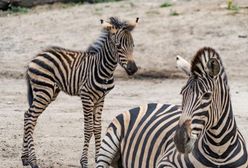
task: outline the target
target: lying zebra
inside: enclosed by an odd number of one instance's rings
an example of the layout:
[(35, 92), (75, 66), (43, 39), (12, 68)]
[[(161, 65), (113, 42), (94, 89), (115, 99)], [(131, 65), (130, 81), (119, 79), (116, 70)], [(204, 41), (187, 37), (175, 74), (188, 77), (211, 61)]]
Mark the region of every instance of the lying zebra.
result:
[(160, 168), (164, 167), (179, 168), (191, 167), (189, 168), (213, 167), (232, 168), (241, 167), (246, 168), (248, 164), (247, 159), (247, 153), (245, 141), (242, 136), (237, 127), (233, 113), (226, 74), (221, 59), (218, 54), (214, 49), (205, 47), (199, 50), (193, 58), (191, 65), (180, 57), (177, 57), (177, 63), (189, 76), (187, 83), (182, 89), (181, 93), (183, 97), (182, 103), (182, 107), (176, 105), (166, 104), (150, 104), (138, 107), (121, 114), (116, 117), (109, 126), (106, 134), (101, 144), (101, 148), (97, 160), (97, 168), (113, 166), (115, 167), (136, 168), (151, 168), (155, 167)]

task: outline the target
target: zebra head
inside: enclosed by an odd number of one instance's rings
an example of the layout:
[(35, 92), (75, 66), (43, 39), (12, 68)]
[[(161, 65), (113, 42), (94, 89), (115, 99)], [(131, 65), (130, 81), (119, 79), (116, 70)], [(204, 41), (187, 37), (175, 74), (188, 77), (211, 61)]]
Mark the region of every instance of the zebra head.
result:
[(189, 77), (188, 81), (181, 91), (182, 97), (182, 111), (176, 131), (174, 138), (175, 144), (179, 152), (184, 153), (188, 153), (192, 151), (194, 147), (196, 141), (208, 130), (216, 124), (220, 116), (219, 112), (220, 104), (219, 102), (221, 93), (221, 84), (225, 85), (225, 81), (226, 77), (224, 71), (221, 60), (218, 53), (212, 48), (204, 47), (197, 52), (192, 61), (191, 64), (182, 58), (178, 56), (177, 59), (177, 64), (178, 68), (184, 71)]
[(125, 22), (127, 21), (122, 22), (116, 18), (115, 17), (111, 17), (109, 22), (108, 22), (101, 20), (101, 22), (105, 30), (106, 30), (111, 33), (110, 34), (111, 38), (115, 45), (117, 50), (117, 60), (120, 65), (125, 69), (128, 75), (132, 75), (137, 72), (138, 69), (134, 60), (133, 53), (134, 43), (133, 38), (131, 33), (134, 28), (135, 28), (137, 23), (138, 23), (139, 17), (138, 19), (137, 17), (135, 22)]

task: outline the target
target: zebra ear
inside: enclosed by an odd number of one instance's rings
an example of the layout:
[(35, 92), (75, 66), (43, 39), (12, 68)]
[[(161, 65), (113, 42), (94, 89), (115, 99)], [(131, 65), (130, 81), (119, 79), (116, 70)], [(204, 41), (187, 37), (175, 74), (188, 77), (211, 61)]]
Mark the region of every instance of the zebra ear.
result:
[(176, 60), (177, 68), (184, 72), (187, 76), (190, 76), (191, 74), (191, 64), (180, 56), (178, 55), (176, 58)]
[(101, 19), (100, 21), (102, 25), (103, 29), (104, 29), (112, 33), (116, 33), (117, 31), (116, 27), (109, 23)]
[(220, 65), (219, 61), (215, 58), (210, 58), (207, 64), (208, 71), (209, 75), (213, 77), (218, 75), (220, 71)]
[(128, 22), (125, 28), (129, 31), (132, 31), (136, 26), (139, 20), (138, 16), (135, 21), (136, 22)]

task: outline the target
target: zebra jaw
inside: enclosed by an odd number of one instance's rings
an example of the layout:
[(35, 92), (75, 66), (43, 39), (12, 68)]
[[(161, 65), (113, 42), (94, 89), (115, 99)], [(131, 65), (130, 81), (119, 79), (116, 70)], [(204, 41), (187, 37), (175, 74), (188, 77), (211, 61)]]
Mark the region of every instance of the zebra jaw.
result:
[(185, 154), (189, 153), (193, 150), (194, 146), (195, 143), (197, 139), (197, 135), (191, 134), (191, 135), (188, 142), (185, 144)]
[(174, 138), (174, 142), (176, 146), (178, 151), (185, 154), (189, 153), (193, 150), (194, 146), (194, 144), (196, 141), (198, 136), (197, 135), (192, 133), (191, 126), (191, 120), (185, 120), (182, 125), (177, 128)]

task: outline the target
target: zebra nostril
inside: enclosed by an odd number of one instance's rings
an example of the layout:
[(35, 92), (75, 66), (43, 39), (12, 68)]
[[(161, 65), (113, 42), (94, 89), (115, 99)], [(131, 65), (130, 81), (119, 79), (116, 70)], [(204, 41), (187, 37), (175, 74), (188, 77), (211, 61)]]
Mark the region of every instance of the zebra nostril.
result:
[(176, 60), (179, 60), (179, 57), (177, 55)]

